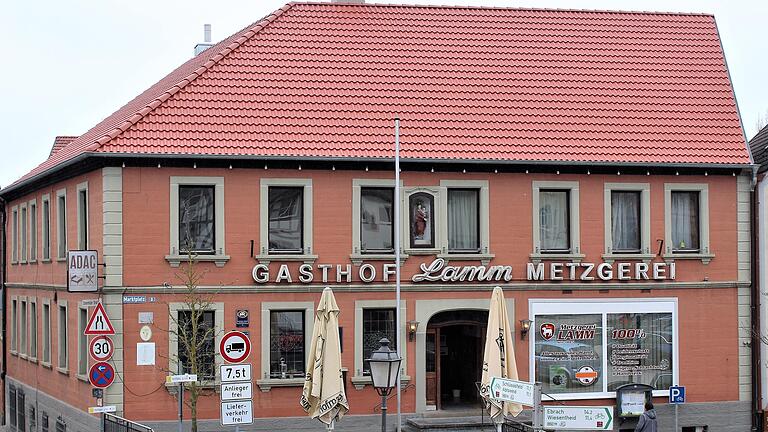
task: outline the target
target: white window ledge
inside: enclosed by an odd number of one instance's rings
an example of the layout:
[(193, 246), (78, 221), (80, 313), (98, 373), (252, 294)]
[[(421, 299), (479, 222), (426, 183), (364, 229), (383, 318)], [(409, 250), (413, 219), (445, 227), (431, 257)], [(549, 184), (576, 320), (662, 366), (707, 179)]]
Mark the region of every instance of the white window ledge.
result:
[(406, 250), (405, 248), (405, 253), (409, 255), (436, 255), (440, 253), (440, 249), (434, 248), (407, 248)]
[(38, 363), (38, 359), (35, 357), (28, 357), (27, 360), (32, 363)]
[(86, 375), (76, 374), (76, 378), (81, 381), (88, 382), (89, 382), (89, 378)]
[[(223, 267), (230, 259), (230, 255), (197, 255), (191, 258), (196, 262), (214, 262), (217, 267)], [(168, 255), (164, 257), (169, 263), (172, 267), (177, 268), (183, 262), (189, 261), (190, 257), (186, 255)]]
[(39, 262), (44, 263), (50, 263), (52, 262), (51, 259), (41, 259), (41, 261)]
[[(367, 385), (372, 385), (372, 380), (370, 376), (364, 376), (354, 376), (351, 378), (351, 382), (354, 386), (356, 390), (361, 390)], [(411, 381), (411, 377), (407, 375), (401, 375), (400, 379), (401, 383), (401, 388), (408, 385)]]
[(65, 375), (69, 375), (69, 372), (67, 368), (65, 368), (57, 367), (56, 370), (60, 373)]
[(254, 257), (261, 264), (269, 264), (272, 262), (279, 262), (283, 261), (296, 262), (302, 262), (305, 264), (312, 264), (316, 261), (318, 257), (317, 255), (299, 254), (270, 254), (266, 255), (258, 255)]
[[(357, 266), (361, 265), (365, 261), (394, 261), (396, 257), (394, 253), (390, 254), (350, 254), (350, 258), (353, 264)], [(400, 257), (401, 265), (408, 257), (408, 255), (404, 253), (401, 253)]]
[(299, 378), (288, 378), (284, 379), (274, 378), (261, 379), (256, 381), (256, 383), (259, 387), (262, 392), (269, 392), (274, 386), (275, 388), (282, 387), (303, 387), (305, 380), (304, 376)]
[(647, 263), (653, 260), (655, 254), (629, 253), (608, 253), (602, 255), (603, 261), (607, 263), (612, 263), (615, 261), (642, 261)]
[(700, 260), (704, 264), (710, 264), (711, 260), (715, 258), (715, 255), (710, 253), (709, 254), (699, 253), (674, 253), (670, 254), (664, 254), (662, 258), (663, 258), (665, 262), (670, 263), (676, 260)]
[(537, 264), (543, 261), (570, 261), (574, 263), (579, 263), (585, 258), (585, 254), (558, 253), (533, 253), (529, 255), (530, 259), (533, 264)]
[(50, 362), (41, 361), (41, 366), (48, 369), (52, 369), (52, 366)]
[(482, 265), (488, 265), (495, 256), (495, 254), (481, 253), (446, 253), (444, 254), (438, 254), (436, 258), (441, 258), (446, 260), (447, 262), (452, 261), (480, 261)]
[(9, 352), (11, 355), (18, 356), (18, 351), (14, 350), (9, 350)]

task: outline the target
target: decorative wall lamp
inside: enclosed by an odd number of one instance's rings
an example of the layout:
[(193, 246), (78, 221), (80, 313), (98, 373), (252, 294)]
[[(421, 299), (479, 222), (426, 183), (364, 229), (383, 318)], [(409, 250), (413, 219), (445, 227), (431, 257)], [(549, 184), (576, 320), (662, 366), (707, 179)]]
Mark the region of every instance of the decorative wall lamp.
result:
[(521, 320), (520, 321), (520, 327), (521, 339), (525, 339), (530, 329), (532, 322), (531, 320), (527, 319), (523, 319)]
[(415, 337), (415, 335), (418, 329), (419, 322), (417, 321), (408, 321), (407, 324), (407, 328), (409, 339), (409, 341), (413, 341)]

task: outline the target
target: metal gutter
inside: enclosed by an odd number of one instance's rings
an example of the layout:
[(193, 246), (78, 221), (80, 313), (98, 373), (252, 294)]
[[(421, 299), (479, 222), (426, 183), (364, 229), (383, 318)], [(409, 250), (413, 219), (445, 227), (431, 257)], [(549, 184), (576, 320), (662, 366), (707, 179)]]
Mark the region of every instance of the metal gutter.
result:
[(750, 238), (751, 254), (751, 263), (750, 276), (752, 281), (751, 292), (750, 316), (751, 350), (751, 367), (752, 416), (752, 431), (762, 431), (763, 419), (760, 384), (762, 379), (761, 354), (763, 339), (761, 333), (760, 313), (761, 309), (760, 261), (759, 246), (760, 248), (758, 217), (766, 215), (759, 215), (760, 201), (760, 194), (757, 185), (757, 178), (758, 166), (754, 166), (751, 187), (750, 224), (751, 234)]
[[(7, 364), (7, 333), (6, 329), (7, 293), (6, 279), (7, 279), (7, 260), (6, 223), (6, 202), (0, 196), (0, 288), (2, 291), (2, 322), (2, 365), (0, 369), (0, 379), (2, 382), (2, 390), (4, 395), (8, 394), (6, 386)], [(0, 420), (0, 424), (6, 425), (6, 410), (2, 409), (3, 414)]]

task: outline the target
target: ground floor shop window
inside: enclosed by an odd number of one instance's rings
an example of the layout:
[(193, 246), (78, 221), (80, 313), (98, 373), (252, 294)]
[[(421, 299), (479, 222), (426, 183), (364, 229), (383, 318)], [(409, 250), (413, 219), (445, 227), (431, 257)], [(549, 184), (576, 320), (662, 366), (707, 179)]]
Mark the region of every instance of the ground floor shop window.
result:
[(282, 379), (303, 377), (305, 373), (305, 310), (280, 310), (270, 312), (270, 378)]
[(370, 375), (370, 369), (369, 364), (364, 360), (370, 358), (371, 354), (380, 347), (379, 341), (383, 338), (387, 338), (390, 342), (391, 349), (396, 349), (397, 345), (397, 339), (395, 326), (396, 320), (396, 312), (394, 308), (388, 308), (384, 309), (363, 309), (362, 350), (363, 371), (365, 375)]
[(631, 383), (647, 384), (659, 391), (665, 391), (677, 381), (676, 299), (659, 299), (644, 301), (623, 300), (563, 302), (544, 300), (531, 300), (531, 313), (533, 317), (533, 335), (531, 339), (533, 358), (531, 363), (532, 373), (536, 380), (542, 382), (544, 392), (561, 398), (588, 397), (610, 397), (618, 387)]

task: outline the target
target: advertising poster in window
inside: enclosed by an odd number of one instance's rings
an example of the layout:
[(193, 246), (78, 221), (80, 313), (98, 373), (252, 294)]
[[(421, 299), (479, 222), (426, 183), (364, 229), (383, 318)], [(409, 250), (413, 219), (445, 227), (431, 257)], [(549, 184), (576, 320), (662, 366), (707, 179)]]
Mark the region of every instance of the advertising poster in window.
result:
[(536, 315), (535, 353), (536, 380), (543, 383), (543, 391), (550, 394), (565, 393), (590, 393), (603, 391), (603, 349), (602, 314), (571, 315), (559, 314), (555, 315)]
[(632, 383), (648, 384), (658, 390), (667, 390), (673, 383), (673, 321), (671, 313), (608, 313), (607, 318), (607, 375), (608, 391), (613, 391), (621, 385)]

